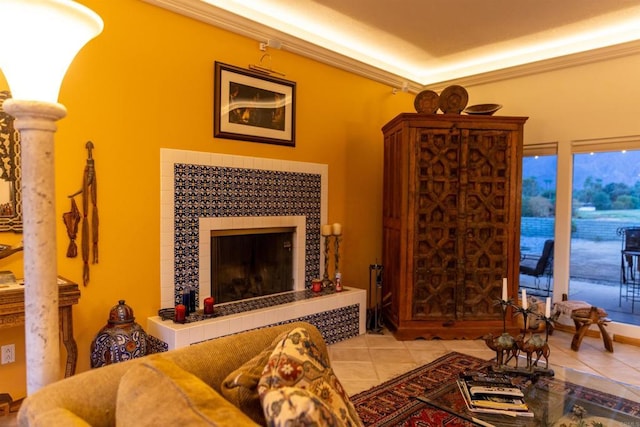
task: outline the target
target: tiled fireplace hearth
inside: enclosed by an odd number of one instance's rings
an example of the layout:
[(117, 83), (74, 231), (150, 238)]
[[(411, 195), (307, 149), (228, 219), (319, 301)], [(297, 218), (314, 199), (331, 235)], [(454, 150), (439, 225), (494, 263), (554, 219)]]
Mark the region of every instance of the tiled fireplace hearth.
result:
[[(170, 349), (221, 336), (246, 330), (299, 319), (310, 321), (325, 330), (333, 342), (365, 332), (366, 290), (350, 289), (341, 293), (314, 294), (307, 290), (313, 278), (321, 276), (320, 268), (324, 261), (320, 239), (320, 225), (327, 222), (327, 193), (328, 171), (327, 165), (178, 150), (161, 149), (161, 308), (170, 308), (180, 301), (181, 292), (187, 285), (195, 288), (200, 309), (203, 299), (211, 295), (211, 231), (244, 229), (245, 230), (275, 227), (289, 227), (295, 229), (292, 247), (293, 259), (293, 301), (287, 301), (278, 295), (260, 298), (259, 309), (251, 309), (252, 301), (228, 303), (223, 316), (185, 324), (178, 324), (155, 316), (148, 319), (147, 332), (167, 343)], [(355, 322), (357, 327), (342, 327)]]

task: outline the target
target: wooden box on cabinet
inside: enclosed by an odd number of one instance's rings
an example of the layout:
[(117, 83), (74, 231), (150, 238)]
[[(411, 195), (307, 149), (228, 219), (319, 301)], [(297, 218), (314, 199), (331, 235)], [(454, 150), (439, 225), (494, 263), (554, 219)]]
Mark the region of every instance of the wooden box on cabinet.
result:
[[(489, 333), (498, 334), (503, 331), (503, 318), (500, 305), (495, 302), (501, 298), (503, 277), (508, 279), (508, 296), (517, 301), (519, 254), (523, 127), (527, 117), (504, 117), (405, 113), (398, 116), (384, 126), (383, 249), (384, 280), (382, 292), (384, 318), (398, 339), (433, 338), (451, 339), (462, 338), (474, 339)], [(517, 334), (516, 320), (509, 309), (505, 324), (508, 333)]]

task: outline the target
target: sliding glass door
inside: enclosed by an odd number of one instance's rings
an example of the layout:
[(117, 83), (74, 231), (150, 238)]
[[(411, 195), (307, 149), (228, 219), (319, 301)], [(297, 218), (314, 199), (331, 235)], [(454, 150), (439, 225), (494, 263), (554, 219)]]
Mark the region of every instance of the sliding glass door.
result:
[[(573, 154), (572, 208), (569, 297), (574, 300), (582, 300), (606, 309), (612, 320), (631, 324), (640, 325), (640, 298), (634, 298), (627, 292), (634, 284), (623, 278), (621, 269), (628, 261), (632, 262), (631, 268), (638, 270), (634, 259), (628, 260), (621, 255), (623, 231), (630, 227), (640, 227), (640, 151), (620, 150), (618, 151), (598, 151)], [(637, 288), (630, 289), (640, 292), (640, 283)]]
[[(550, 296), (553, 291), (553, 252), (549, 253), (549, 241), (553, 244), (555, 225), (556, 186), (557, 158), (555, 154), (538, 155), (525, 153), (523, 161), (522, 202), (521, 234), (520, 243), (521, 252), (520, 269), (520, 287), (527, 290), (528, 294), (543, 297)], [(551, 258), (544, 258), (549, 254)]]

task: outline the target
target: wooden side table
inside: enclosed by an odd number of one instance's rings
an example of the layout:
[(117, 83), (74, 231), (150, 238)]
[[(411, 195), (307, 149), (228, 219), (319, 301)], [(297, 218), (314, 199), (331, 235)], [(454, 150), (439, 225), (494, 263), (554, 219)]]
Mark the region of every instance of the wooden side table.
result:
[(611, 320), (605, 316), (607, 316), (606, 312), (593, 306), (592, 307), (573, 310), (571, 317), (574, 321), (576, 329), (571, 345), (572, 350), (577, 351), (579, 350), (582, 340), (591, 325), (597, 325), (601, 333), (605, 349), (610, 352), (614, 351), (613, 346), (613, 342), (605, 327)]
[[(65, 370), (65, 377), (74, 375), (77, 361), (77, 345), (73, 335), (72, 305), (79, 303), (80, 291), (77, 284), (61, 277), (58, 278), (59, 292), (59, 313), (61, 337), (67, 352), (67, 358)], [(23, 285), (9, 285), (6, 288), (0, 287), (0, 329), (19, 326), (24, 324), (24, 290)]]

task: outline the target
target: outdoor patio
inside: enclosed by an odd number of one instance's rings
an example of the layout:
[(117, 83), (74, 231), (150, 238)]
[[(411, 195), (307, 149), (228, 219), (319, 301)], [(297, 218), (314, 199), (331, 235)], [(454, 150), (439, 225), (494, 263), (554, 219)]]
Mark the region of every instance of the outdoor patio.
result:
[[(569, 299), (586, 301), (596, 306), (604, 308), (613, 321), (631, 324), (640, 325), (640, 300), (636, 303), (632, 314), (632, 303), (623, 297), (620, 304), (620, 270), (621, 242), (616, 240), (596, 241), (581, 239), (572, 239), (571, 245), (571, 262), (569, 292)], [(541, 249), (545, 238), (538, 238), (526, 237), (526, 245), (534, 252)], [(520, 275), (520, 282), (529, 284), (533, 283), (533, 278), (525, 275)], [(528, 288), (527, 293), (536, 294)]]

